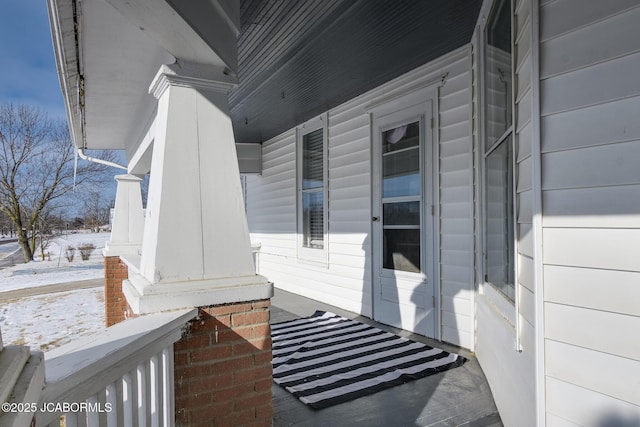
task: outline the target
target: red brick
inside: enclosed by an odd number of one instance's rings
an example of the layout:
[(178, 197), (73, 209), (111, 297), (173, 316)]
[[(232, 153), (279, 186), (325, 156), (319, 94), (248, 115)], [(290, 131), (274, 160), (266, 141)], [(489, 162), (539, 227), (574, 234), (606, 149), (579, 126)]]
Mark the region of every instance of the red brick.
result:
[(254, 408), (260, 406), (266, 405), (270, 402), (272, 398), (270, 389), (269, 392), (259, 393), (254, 393), (251, 395), (240, 398), (234, 401), (234, 409), (237, 411), (241, 411), (245, 408)]
[(269, 350), (262, 352), (253, 354), (254, 359), (254, 363), (257, 367), (258, 366), (265, 364), (270, 364), (272, 360), (272, 353), (270, 348)]
[(254, 382), (254, 390), (257, 392), (262, 392), (267, 390), (271, 391), (272, 387), (273, 380), (271, 374), (267, 379), (259, 380)]
[(221, 421), (225, 423), (229, 423), (228, 425), (236, 426), (240, 426), (255, 421), (255, 411), (252, 407), (251, 409), (246, 409), (241, 412), (234, 412), (224, 417)]
[(256, 380), (267, 378), (271, 379), (272, 375), (272, 366), (261, 366), (263, 367), (258, 367), (240, 371), (234, 373), (234, 383), (239, 384), (248, 383), (255, 384)]
[(178, 378), (182, 377), (187, 379), (205, 375), (210, 375), (212, 372), (212, 368), (210, 364), (206, 364), (196, 365), (191, 364), (186, 366), (175, 366), (174, 371), (175, 377)]
[(202, 392), (200, 393), (190, 393), (186, 395), (176, 396), (176, 400), (175, 402), (176, 408), (191, 408), (208, 405), (212, 402), (212, 392)]
[(174, 350), (176, 351), (187, 350), (209, 346), (210, 344), (210, 339), (209, 334), (192, 334), (182, 339), (174, 344)]
[(218, 316), (226, 314), (237, 313), (249, 311), (252, 309), (251, 303), (242, 303), (240, 304), (228, 304), (216, 306), (208, 307), (204, 310), (212, 316)]
[(239, 399), (243, 397), (254, 393), (253, 389), (253, 385), (247, 384), (242, 384), (225, 389), (217, 390), (212, 391), (212, 398), (214, 403), (223, 402), (234, 402)]
[(232, 314), (232, 323), (233, 327), (248, 325), (264, 324), (268, 323), (269, 319), (269, 311), (263, 311), (261, 312), (253, 312)]
[(196, 425), (199, 423), (211, 423), (208, 425), (215, 425), (211, 422), (217, 418), (221, 418), (226, 415), (233, 411), (233, 404), (230, 402), (224, 402), (222, 403), (217, 403), (211, 404), (206, 407), (198, 408), (192, 411), (191, 421), (192, 419), (192, 425)]
[(268, 419), (270, 423), (273, 416), (273, 410), (271, 402), (263, 406), (260, 406), (255, 408), (256, 414), (256, 418), (257, 420), (264, 419)]
[(270, 337), (270, 328), (269, 324), (264, 324), (266, 325), (260, 325), (252, 327), (252, 338)]
[(190, 392), (195, 393), (209, 391), (213, 391), (226, 388), (233, 386), (233, 373), (228, 373), (224, 375), (214, 375), (192, 379), (190, 383)]
[(268, 300), (263, 300), (251, 302), (254, 309), (265, 308), (267, 308), (271, 306), (271, 301), (267, 299)]
[(198, 350), (192, 350), (190, 353), (190, 359), (192, 363), (218, 360), (222, 358), (226, 358), (232, 355), (232, 345), (217, 345), (212, 347)]

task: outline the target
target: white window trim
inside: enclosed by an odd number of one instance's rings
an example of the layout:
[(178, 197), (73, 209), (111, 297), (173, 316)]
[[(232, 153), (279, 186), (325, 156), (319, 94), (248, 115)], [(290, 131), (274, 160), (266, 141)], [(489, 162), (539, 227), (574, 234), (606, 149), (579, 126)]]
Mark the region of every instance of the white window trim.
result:
[[(304, 123), (296, 128), (296, 164), (297, 182), (296, 186), (297, 234), (297, 257), (299, 261), (314, 263), (324, 266), (328, 266), (328, 230), (329, 220), (328, 185), (329, 181), (328, 176), (328, 141), (327, 114), (325, 113)], [(303, 209), (302, 202), (303, 144), (304, 136), (319, 129), (323, 129), (323, 242), (323, 248), (310, 248), (303, 246)]]
[[(479, 291), (487, 300), (492, 307), (512, 326), (515, 337), (515, 351), (522, 351), (520, 331), (520, 318), (518, 272), (518, 264), (517, 195), (516, 180), (517, 176), (516, 147), (516, 122), (515, 87), (512, 87), (512, 123), (510, 128), (486, 151), (486, 128), (485, 124), (486, 112), (486, 99), (484, 93), (486, 86), (486, 47), (486, 29), (491, 11), (498, 0), (485, 0), (483, 5), (481, 23), (479, 27), (478, 48), (479, 79), (480, 95), (478, 100), (479, 116), (478, 136), (479, 140), (478, 148), (479, 152), (480, 194), (480, 210), (482, 218), (478, 223), (480, 228), (481, 270)], [(486, 184), (484, 171), (487, 154), (501, 144), (508, 135), (512, 135), (512, 153), (514, 212), (513, 230), (514, 242), (513, 248), (514, 270), (514, 301), (510, 300), (491, 283), (485, 280), (486, 274), (486, 234), (486, 227), (484, 223), (486, 216), (485, 193)], [(511, 25), (511, 78), (512, 86), (515, 82), (515, 61), (514, 4), (513, 0), (509, 0), (511, 11), (510, 15)]]

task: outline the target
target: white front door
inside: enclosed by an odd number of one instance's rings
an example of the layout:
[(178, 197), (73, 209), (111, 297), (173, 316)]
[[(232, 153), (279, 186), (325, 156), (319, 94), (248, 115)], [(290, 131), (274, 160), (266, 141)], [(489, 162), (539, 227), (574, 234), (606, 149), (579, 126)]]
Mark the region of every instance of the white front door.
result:
[(373, 276), (373, 319), (383, 323), (435, 338), (437, 315), (434, 280), (434, 217), (433, 213), (434, 195), (434, 176), (432, 115), (433, 101), (429, 98), (415, 105), (382, 115), (373, 114), (372, 157), (372, 210), (373, 252), (372, 256)]

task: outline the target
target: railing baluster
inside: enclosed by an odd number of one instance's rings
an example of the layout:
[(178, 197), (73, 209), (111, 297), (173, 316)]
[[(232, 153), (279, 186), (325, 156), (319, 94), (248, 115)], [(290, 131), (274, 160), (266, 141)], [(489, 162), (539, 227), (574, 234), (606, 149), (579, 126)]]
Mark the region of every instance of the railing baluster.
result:
[(104, 410), (106, 411), (108, 406), (112, 409), (106, 413), (106, 423), (107, 427), (118, 427), (118, 403), (117, 388), (115, 383), (111, 383), (106, 387), (105, 392), (105, 403), (103, 406)]
[(147, 382), (148, 376), (146, 371), (146, 367), (149, 362), (144, 362), (138, 365), (137, 372), (137, 390), (138, 412), (138, 422), (141, 427), (147, 427)]
[(159, 418), (159, 401), (158, 366), (158, 359), (155, 355), (150, 358), (150, 388), (149, 392), (150, 404), (151, 426), (154, 427), (160, 427)]
[[(87, 423), (89, 427), (100, 426), (100, 417), (98, 413), (93, 411), (87, 411), (86, 415)], [(100, 401), (97, 394), (89, 397), (86, 401), (90, 407), (91, 406), (96, 407)]]
[(163, 425), (166, 427), (170, 427), (173, 425), (174, 415), (174, 405), (173, 401), (174, 397), (174, 387), (173, 368), (174, 364), (173, 357), (173, 347), (165, 347), (162, 352), (162, 377), (163, 417)]
[(128, 373), (123, 376), (122, 381), (122, 420), (124, 426), (134, 426), (133, 417), (133, 410), (134, 406), (133, 397), (133, 381), (131, 375)]
[[(183, 325), (197, 314), (196, 309), (182, 312), (160, 313), (132, 319), (126, 328), (116, 325), (105, 334), (99, 334), (90, 342), (64, 346), (51, 352), (52, 375), (40, 398), (41, 402), (61, 404), (65, 402), (87, 402), (79, 405), (84, 411), (64, 414), (65, 419), (62, 423), (65, 427), (161, 427), (174, 427), (175, 410), (174, 395), (174, 375), (173, 344), (181, 338)], [(36, 415), (36, 422), (38, 426), (60, 427), (61, 423), (58, 415), (50, 412), (40, 411)]]
[[(78, 425), (78, 414), (74, 413), (66, 413), (64, 417), (64, 422), (65, 427), (77, 427)], [(57, 426), (61, 426), (59, 422), (57, 422)]]

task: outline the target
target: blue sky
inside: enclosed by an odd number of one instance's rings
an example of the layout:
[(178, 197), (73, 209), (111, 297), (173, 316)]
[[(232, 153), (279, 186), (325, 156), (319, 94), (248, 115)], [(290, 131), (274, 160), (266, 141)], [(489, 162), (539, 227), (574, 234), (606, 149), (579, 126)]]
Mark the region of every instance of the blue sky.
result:
[(53, 52), (47, 8), (45, 0), (2, 0), (2, 6), (0, 10), (0, 56), (2, 60), (0, 68), (0, 103), (27, 104), (38, 107), (47, 112), (50, 118), (56, 118), (65, 119), (64, 106), (59, 84)]

